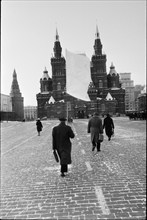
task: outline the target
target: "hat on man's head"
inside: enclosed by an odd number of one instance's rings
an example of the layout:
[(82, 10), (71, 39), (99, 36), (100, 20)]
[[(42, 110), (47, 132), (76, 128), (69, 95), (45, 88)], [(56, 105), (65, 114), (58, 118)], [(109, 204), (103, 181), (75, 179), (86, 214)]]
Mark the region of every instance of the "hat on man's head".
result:
[(99, 115), (97, 111), (96, 113), (95, 111), (94, 116), (98, 116)]
[(67, 120), (65, 115), (66, 114), (63, 113), (59, 114), (59, 120), (62, 121), (66, 121)]
[(61, 121), (65, 121), (68, 120), (64, 117), (59, 117), (59, 120)]

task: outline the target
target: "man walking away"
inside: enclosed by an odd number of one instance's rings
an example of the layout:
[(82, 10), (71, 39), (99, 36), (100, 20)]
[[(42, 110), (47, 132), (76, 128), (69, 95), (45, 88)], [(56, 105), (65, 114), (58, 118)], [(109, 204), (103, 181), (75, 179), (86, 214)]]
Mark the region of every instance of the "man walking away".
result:
[(38, 134), (39, 137), (40, 135), (41, 130), (42, 131), (43, 126), (40, 120), (40, 118), (38, 118), (36, 123)]
[(100, 146), (101, 142), (99, 140), (99, 134), (103, 134), (102, 120), (101, 119), (98, 114), (99, 113), (94, 113), (93, 117), (89, 119), (88, 126), (88, 133), (91, 133), (91, 140), (92, 144), (93, 148), (92, 146), (92, 151), (94, 151), (95, 147), (97, 147), (97, 151), (100, 151)]
[(113, 120), (108, 113), (107, 116), (104, 120), (103, 126), (103, 130), (105, 127), (105, 132), (108, 137), (108, 141), (112, 140), (111, 139), (112, 134), (113, 136), (114, 130), (114, 125)]
[(74, 134), (70, 126), (66, 125), (65, 123), (66, 119), (63, 117), (61, 117), (60, 119), (59, 117), (60, 123), (59, 125), (54, 127), (52, 131), (53, 150), (57, 150), (60, 159), (61, 171), (61, 176), (64, 177), (65, 177), (65, 172), (68, 172), (68, 164), (71, 164), (71, 149), (72, 145), (70, 139), (70, 138), (74, 138), (75, 135)]

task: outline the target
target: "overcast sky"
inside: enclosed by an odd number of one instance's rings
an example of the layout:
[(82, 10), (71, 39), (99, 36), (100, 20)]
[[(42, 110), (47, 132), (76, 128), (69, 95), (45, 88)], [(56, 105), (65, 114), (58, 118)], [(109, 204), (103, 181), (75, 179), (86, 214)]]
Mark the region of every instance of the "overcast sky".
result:
[(53, 49), (55, 38), (56, 27), (57, 27), (63, 55), (65, 57), (65, 48), (72, 52), (85, 52), (91, 61), (94, 50), (93, 48), (97, 23), (103, 48), (103, 52), (107, 54), (107, 73), (109, 73), (111, 63), (112, 61), (118, 73), (127, 72), (132, 72), (131, 77), (135, 84), (140, 84), (144, 85), (146, 81), (146, 0), (116, 1), (75, 1), (34, 1), (21, 1), (5, 0), (1, 2), (1, 16), (2, 20), (1, 25), (1, 81), (1, 93), (9, 95), (11, 87), (14, 68), (15, 68), (21, 93), (24, 98), (24, 105), (37, 105), (36, 94), (40, 92), (40, 79), (46, 66), (50, 77), (52, 77), (50, 59), (53, 53)]

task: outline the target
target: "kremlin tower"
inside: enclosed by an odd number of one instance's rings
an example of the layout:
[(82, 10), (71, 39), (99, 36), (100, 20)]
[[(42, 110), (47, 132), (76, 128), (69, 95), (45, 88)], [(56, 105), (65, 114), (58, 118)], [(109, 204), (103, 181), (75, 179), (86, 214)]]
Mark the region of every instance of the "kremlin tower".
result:
[(24, 118), (24, 109), (23, 98), (20, 92), (20, 91), (17, 79), (17, 75), (15, 69), (14, 70), (13, 75), (13, 79), (12, 83), (11, 88), (10, 96), (12, 104), (12, 112), (16, 113), (15, 114), (15, 116), (14, 120), (22, 121)]

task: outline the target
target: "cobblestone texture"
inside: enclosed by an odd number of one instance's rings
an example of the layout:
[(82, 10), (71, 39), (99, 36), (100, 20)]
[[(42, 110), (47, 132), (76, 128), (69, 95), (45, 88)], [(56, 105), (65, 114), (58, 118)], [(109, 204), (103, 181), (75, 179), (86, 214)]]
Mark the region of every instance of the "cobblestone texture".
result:
[[(125, 117), (114, 118), (115, 128), (115, 136), (108, 142), (106, 135), (101, 147), (101, 152), (97, 153), (91, 151), (92, 148), (90, 140), (90, 136), (87, 132), (87, 119), (79, 120), (74, 120), (72, 126), (76, 136), (72, 142), (72, 163), (69, 167), (69, 172), (65, 178), (60, 177), (60, 164), (55, 162), (52, 153), (52, 127), (56, 125), (59, 121), (43, 121), (43, 129), (41, 136), (37, 136), (35, 122), (3, 122), (1, 125), (2, 129), (1, 142), (1, 208), (0, 219), (32, 219), (71, 220), (94, 220), (98, 219), (102, 220), (106, 219), (127, 220), (146, 220), (146, 138), (145, 134), (146, 121), (130, 121)], [(104, 198), (101, 198), (100, 194), (96, 194), (96, 187), (99, 187), (102, 191)], [(90, 164), (91, 168), (88, 172), (86, 161)]]

